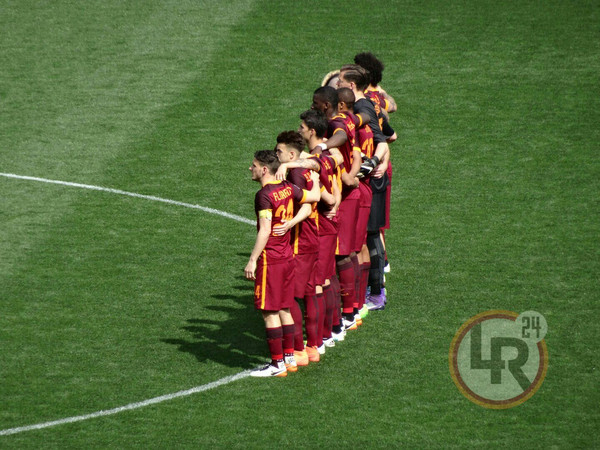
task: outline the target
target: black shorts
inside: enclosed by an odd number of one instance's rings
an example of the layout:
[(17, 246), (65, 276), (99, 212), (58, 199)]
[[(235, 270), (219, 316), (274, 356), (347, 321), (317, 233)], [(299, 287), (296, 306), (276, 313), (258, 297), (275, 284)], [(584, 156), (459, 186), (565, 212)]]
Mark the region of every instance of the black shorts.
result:
[(370, 214), (367, 227), (368, 231), (380, 231), (378, 230), (386, 225), (386, 193), (389, 180), (387, 173), (380, 179), (373, 178), (369, 179), (373, 194)]

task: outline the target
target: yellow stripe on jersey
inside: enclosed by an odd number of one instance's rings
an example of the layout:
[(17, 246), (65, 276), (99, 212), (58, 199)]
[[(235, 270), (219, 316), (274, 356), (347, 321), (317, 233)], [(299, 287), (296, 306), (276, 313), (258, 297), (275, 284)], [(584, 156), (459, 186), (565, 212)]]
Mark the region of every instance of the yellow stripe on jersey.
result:
[(273, 219), (272, 218), (272, 210), (270, 209), (266, 209), (264, 210), (260, 210), (258, 213), (258, 217), (261, 218), (265, 218), (269, 220)]
[(263, 268), (261, 284), (261, 305), (260, 309), (264, 309), (265, 305), (266, 294), (267, 276), (267, 258), (266, 251), (263, 251)]
[(293, 251), (294, 254), (297, 255), (299, 250), (299, 238), (300, 228), (300, 224), (296, 224), (294, 228), (295, 228), (294, 236)]
[(302, 192), (303, 192), (302, 199), (301, 198), (300, 203), (306, 203), (306, 198), (309, 192), (309, 191), (303, 189)]

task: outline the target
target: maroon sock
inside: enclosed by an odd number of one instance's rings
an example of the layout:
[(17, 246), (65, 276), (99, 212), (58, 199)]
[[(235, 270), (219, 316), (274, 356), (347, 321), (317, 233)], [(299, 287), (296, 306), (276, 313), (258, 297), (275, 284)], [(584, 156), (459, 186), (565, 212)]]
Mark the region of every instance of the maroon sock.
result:
[(341, 290), (339, 282), (339, 279), (337, 275), (332, 275), (334, 276), (330, 279), (331, 283), (331, 291), (333, 298), (333, 313), (332, 317), (333, 322), (332, 323), (334, 327), (340, 324), (340, 320), (341, 296)]
[(289, 355), (293, 354), (294, 350), (295, 326), (296, 325), (293, 324), (289, 325), (282, 325), (282, 345), (284, 354)]
[(357, 255), (354, 254), (350, 256), (351, 263), (352, 261), (354, 271), (355, 291), (355, 297), (353, 305), (353, 308), (358, 308), (359, 306), (360, 281), (361, 280), (360, 273), (360, 266)]
[(276, 362), (283, 359), (283, 353), (282, 338), (283, 334), (282, 327), (278, 327), (274, 328), (266, 328), (267, 337), (267, 341), (269, 349), (271, 356), (272, 362)]
[(342, 313), (349, 314), (353, 313), (356, 294), (355, 291), (355, 275), (353, 263), (350, 261), (346, 263), (338, 264), (339, 284), (340, 282), (342, 305)]
[(304, 315), (307, 339), (307, 346), (318, 346), (318, 339), (317, 335), (318, 329), (318, 306), (316, 296), (317, 295), (311, 294), (304, 296), (305, 308), (305, 315)]
[(335, 306), (335, 297), (332, 286), (327, 284), (324, 288), (323, 292), (325, 300), (325, 313), (323, 323), (323, 330), (322, 337), (326, 339), (331, 338), (331, 334), (333, 323), (333, 318)]
[(359, 304), (359, 310), (362, 308), (365, 302), (366, 292), (367, 287), (370, 268), (370, 261), (361, 264), (360, 269), (361, 269), (360, 276), (360, 289), (358, 298)]
[(297, 299), (290, 308), (290, 312), (294, 321), (295, 328), (294, 341), (293, 346), (295, 350), (300, 351), (304, 350), (303, 333), (303, 316)]
[(324, 322), (326, 313), (326, 309), (324, 293), (322, 292), (316, 294), (316, 297), (318, 309), (317, 337), (317, 346), (321, 346), (323, 343), (323, 338)]

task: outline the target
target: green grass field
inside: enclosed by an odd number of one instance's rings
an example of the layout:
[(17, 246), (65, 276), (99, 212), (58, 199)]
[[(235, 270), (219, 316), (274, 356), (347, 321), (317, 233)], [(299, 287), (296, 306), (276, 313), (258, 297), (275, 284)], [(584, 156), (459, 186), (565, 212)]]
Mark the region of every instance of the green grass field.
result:
[[(207, 391), (118, 414), (7, 435), (1, 431), (102, 411), (211, 383), (259, 365), (267, 356), (262, 320), (252, 307), (252, 286), (242, 275), (255, 238), (254, 226), (190, 208), (104, 192), (0, 176), (0, 448), (268, 448), (344, 448), (448, 447), (599, 448), (600, 386), (594, 347), (599, 330), (600, 193), (600, 5), (585, 1), (389, 1), (350, 6), (326, 2), (208, 1), (46, 2), (0, 1), (0, 172), (111, 188), (209, 207), (252, 219), (255, 185), (247, 170), (255, 150), (272, 147), (279, 131), (296, 128), (324, 74), (350, 61), (358, 51), (373, 51), (386, 63), (383, 86), (396, 98), (400, 110), (390, 119), (400, 138), (392, 147), (394, 169), (392, 227), (386, 238), (392, 271), (387, 278), (388, 308), (367, 318), (364, 325), (314, 364), (282, 380), (242, 379)], [(467, 319), (489, 309), (541, 312), (548, 321), (549, 370), (540, 390), (526, 403), (508, 410), (488, 410), (469, 402), (455, 387), (448, 370), (448, 350), (454, 334)]]

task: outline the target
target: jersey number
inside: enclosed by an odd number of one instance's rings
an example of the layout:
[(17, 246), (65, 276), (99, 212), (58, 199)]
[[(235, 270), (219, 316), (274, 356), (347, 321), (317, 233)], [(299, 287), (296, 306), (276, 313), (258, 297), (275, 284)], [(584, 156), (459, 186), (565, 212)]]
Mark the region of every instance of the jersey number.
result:
[(279, 219), (280, 222), (287, 222), (291, 220), (294, 216), (294, 206), (293, 201), (289, 201), (286, 205), (280, 205), (277, 209), (275, 213), (275, 217)]

